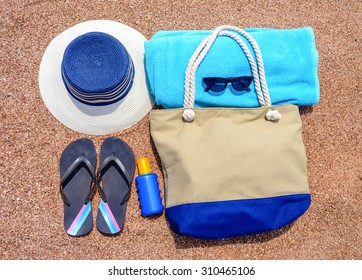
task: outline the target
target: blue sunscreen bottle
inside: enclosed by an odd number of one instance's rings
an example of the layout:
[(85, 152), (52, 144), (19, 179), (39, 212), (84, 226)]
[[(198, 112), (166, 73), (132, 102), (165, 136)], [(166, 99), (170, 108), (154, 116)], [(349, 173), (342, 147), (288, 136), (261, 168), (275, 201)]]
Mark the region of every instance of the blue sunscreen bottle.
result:
[(138, 193), (142, 216), (149, 216), (156, 215), (162, 213), (164, 208), (162, 204), (162, 199), (160, 194), (159, 185), (156, 174), (151, 172), (149, 161), (148, 157), (142, 157), (137, 160), (137, 164), (139, 176), (137, 176), (135, 180)]

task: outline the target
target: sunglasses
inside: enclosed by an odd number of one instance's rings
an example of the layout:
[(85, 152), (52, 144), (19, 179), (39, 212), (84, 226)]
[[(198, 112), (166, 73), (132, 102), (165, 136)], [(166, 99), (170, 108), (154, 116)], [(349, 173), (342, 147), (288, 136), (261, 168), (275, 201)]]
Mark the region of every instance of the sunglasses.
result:
[(242, 76), (238, 77), (223, 78), (219, 77), (207, 77), (203, 78), (203, 82), (206, 84), (206, 88), (203, 90), (206, 92), (210, 90), (214, 92), (219, 92), (223, 91), (226, 87), (228, 83), (231, 83), (232, 87), (237, 91), (250, 91), (249, 87), (253, 79), (253, 77), (249, 76)]

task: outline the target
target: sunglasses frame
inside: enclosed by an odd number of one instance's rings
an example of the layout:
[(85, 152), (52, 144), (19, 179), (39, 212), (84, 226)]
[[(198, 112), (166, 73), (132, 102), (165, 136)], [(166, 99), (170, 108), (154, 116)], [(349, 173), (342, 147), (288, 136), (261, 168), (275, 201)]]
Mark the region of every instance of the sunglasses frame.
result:
[[(226, 78), (220, 77), (205, 77), (202, 79), (206, 86), (204, 90), (206, 92), (210, 90), (214, 92), (222, 92), (230, 82), (234, 90), (239, 91), (250, 91), (249, 87), (252, 81), (253, 81), (253, 77), (251, 76), (240, 76), (238, 77), (230, 77)], [(235, 82), (242, 82), (239, 80), (247, 81), (247, 84), (245, 84), (245, 89), (241, 90), (236, 89), (234, 85)], [(215, 79), (219, 83), (224, 83), (223, 88), (219, 90), (215, 90), (211, 87), (216, 83)], [(214, 83), (209, 86), (210, 82)]]

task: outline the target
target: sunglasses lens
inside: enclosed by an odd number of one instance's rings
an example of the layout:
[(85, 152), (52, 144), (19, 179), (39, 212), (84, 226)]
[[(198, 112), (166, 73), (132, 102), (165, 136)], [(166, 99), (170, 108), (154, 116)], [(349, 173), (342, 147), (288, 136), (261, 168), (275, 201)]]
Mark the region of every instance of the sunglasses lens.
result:
[(224, 90), (225, 88), (225, 83), (217, 82), (218, 83), (214, 83), (212, 87), (210, 89), (215, 92), (219, 92)]
[(224, 79), (220, 78), (211, 78), (206, 81), (204, 80), (206, 84), (210, 90), (216, 92), (220, 92), (224, 90), (226, 86), (226, 83)]
[(249, 84), (250, 86), (251, 81), (250, 79), (242, 78), (243, 79), (239, 79), (235, 81), (233, 81), (232, 85), (235, 90), (240, 91), (248, 90)]
[(247, 87), (245, 84), (239, 81), (236, 81), (235, 83), (234, 81), (232, 85), (234, 89), (238, 91), (242, 91), (246, 89)]

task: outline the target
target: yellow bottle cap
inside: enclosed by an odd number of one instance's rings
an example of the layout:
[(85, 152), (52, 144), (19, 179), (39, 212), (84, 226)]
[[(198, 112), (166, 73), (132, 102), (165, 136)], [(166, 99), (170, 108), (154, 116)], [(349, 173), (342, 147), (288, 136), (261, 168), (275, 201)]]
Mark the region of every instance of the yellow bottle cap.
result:
[(150, 174), (151, 172), (150, 164), (149, 163), (149, 159), (146, 157), (142, 157), (138, 159), (137, 162), (138, 171), (139, 175)]

